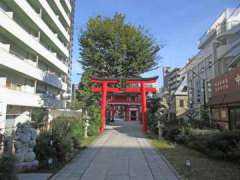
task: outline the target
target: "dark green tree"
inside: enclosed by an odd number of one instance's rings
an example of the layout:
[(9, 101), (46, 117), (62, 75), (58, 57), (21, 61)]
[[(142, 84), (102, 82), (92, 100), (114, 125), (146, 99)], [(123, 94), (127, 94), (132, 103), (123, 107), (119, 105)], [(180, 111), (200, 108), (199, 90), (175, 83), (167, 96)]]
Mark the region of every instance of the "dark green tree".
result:
[(143, 73), (151, 70), (157, 67), (157, 54), (160, 49), (160, 47), (156, 44), (154, 40), (144, 29), (125, 22), (125, 16), (121, 14), (117, 14), (112, 18), (106, 18), (99, 16), (89, 19), (86, 29), (82, 32), (79, 40), (80, 46), (80, 52), (81, 58), (80, 62), (83, 66), (84, 69), (91, 70), (92, 75), (103, 77), (127, 77), (138, 76)]

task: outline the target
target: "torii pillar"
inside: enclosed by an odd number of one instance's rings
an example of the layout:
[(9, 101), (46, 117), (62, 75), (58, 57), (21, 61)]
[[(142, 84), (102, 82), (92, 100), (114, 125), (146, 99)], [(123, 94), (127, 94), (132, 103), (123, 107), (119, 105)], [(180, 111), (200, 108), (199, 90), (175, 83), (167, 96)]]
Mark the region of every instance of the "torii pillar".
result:
[(142, 114), (143, 130), (145, 132), (147, 132), (148, 128), (147, 117), (147, 109), (146, 94), (146, 90), (144, 84), (145, 83), (141, 83), (141, 98), (142, 110)]
[(100, 133), (103, 133), (105, 128), (106, 120), (105, 116), (106, 112), (106, 106), (107, 90), (107, 82), (103, 82), (102, 85), (102, 93), (101, 108), (102, 106), (101, 111), (101, 117), (102, 121), (101, 122)]

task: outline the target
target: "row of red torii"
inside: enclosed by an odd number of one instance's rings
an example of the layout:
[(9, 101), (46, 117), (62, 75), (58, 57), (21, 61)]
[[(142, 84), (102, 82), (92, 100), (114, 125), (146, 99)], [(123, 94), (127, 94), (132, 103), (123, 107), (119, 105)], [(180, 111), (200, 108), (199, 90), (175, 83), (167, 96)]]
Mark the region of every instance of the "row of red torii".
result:
[[(103, 133), (105, 129), (106, 119), (106, 115), (107, 105), (111, 106), (112, 108), (108, 110), (108, 118), (110, 115), (114, 117), (117, 106), (125, 106), (125, 120), (129, 120), (129, 107), (132, 106), (136, 107), (138, 110), (138, 119), (141, 119), (143, 125), (142, 128), (145, 133), (148, 129), (147, 122), (147, 93), (156, 93), (157, 89), (154, 87), (150, 87), (146, 84), (156, 83), (158, 77), (144, 78), (128, 78), (124, 80), (127, 86), (126, 88), (111, 87), (112, 84), (117, 84), (122, 81), (118, 78), (101, 78), (93, 77), (90, 82), (96, 83), (102, 85), (99, 87), (92, 87), (91, 91), (95, 93), (101, 93), (101, 122), (100, 133)], [(139, 86), (132, 86), (137, 84)]]

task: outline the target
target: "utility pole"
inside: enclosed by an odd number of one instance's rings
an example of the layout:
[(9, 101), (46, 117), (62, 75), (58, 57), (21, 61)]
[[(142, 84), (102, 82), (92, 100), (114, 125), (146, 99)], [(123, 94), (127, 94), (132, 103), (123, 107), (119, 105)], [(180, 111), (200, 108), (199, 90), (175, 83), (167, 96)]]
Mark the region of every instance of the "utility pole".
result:
[(206, 105), (206, 87), (205, 89), (206, 84), (206, 80), (204, 79), (202, 79), (203, 85), (203, 104), (205, 109)]

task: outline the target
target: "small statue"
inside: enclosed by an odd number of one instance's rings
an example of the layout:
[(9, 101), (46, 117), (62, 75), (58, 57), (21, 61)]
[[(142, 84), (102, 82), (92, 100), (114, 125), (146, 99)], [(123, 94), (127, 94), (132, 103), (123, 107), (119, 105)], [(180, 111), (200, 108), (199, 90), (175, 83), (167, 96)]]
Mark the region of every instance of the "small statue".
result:
[(37, 131), (31, 126), (30, 122), (26, 122), (24, 123), (18, 123), (15, 135), (15, 137), (16, 143), (15, 141), (16, 157), (18, 162), (30, 162), (34, 161), (36, 156), (33, 150), (35, 145), (36, 145)]

